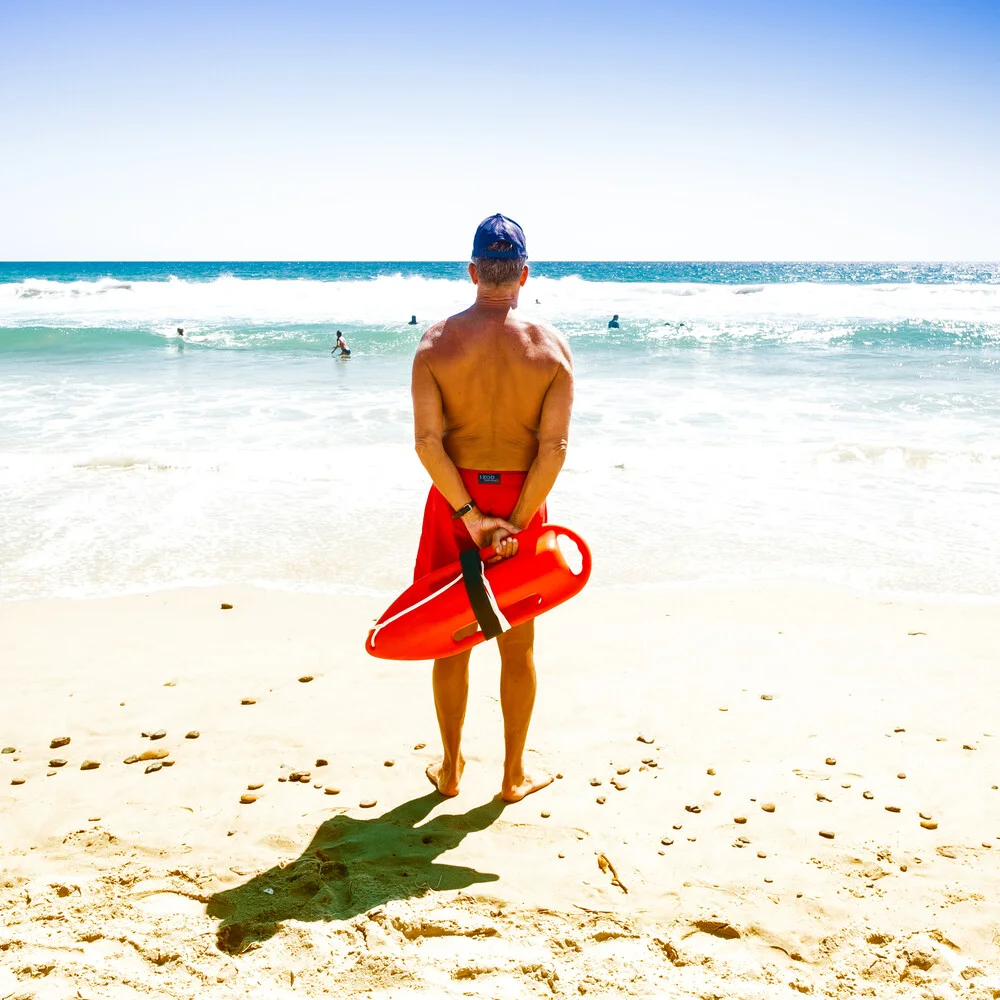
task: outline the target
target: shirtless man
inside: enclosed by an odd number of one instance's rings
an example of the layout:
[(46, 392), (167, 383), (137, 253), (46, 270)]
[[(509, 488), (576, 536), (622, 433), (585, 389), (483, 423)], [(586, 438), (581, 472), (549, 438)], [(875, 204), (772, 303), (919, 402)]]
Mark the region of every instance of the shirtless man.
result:
[[(546, 499), (562, 466), (566, 452), (573, 394), (571, 355), (565, 339), (553, 328), (516, 317), (518, 295), (528, 276), (524, 235), (518, 224), (498, 214), (484, 220), (476, 232), (469, 274), (477, 292), (473, 306), (427, 329), (415, 353), (412, 381), (416, 451), (433, 482), (426, 504), (414, 579), (457, 560), (459, 550), (493, 544), (502, 559), (516, 554), (518, 531), (546, 520)], [(504, 721), (505, 757), (501, 793), (506, 801), (517, 801), (552, 782), (550, 775), (525, 773), (523, 756), (536, 690), (533, 656), (534, 620), (502, 633), (497, 639), (501, 660), (500, 698)], [(444, 758), (427, 769), (428, 776), (442, 795), (457, 795), (464, 765), (460, 744), (468, 694), (469, 651), (434, 661), (433, 688)]]

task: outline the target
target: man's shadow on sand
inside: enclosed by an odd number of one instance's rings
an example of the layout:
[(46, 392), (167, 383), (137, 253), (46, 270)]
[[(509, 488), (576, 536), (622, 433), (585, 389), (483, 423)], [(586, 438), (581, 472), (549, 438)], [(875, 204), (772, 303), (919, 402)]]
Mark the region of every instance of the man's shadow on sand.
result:
[(506, 804), (499, 796), (463, 814), (439, 816), (419, 828), (415, 825), (443, 800), (437, 792), (431, 792), (372, 819), (360, 820), (342, 814), (323, 822), (302, 855), (293, 862), (266, 871), (238, 887), (221, 891), (210, 898), (206, 912), (221, 921), (217, 935), (219, 949), (234, 955), (275, 935), (282, 921), (293, 918), (301, 921), (346, 920), (392, 900), (419, 897), (430, 891), (460, 889), (477, 883), (497, 881), (500, 876), (464, 867), (434, 863), (439, 854), (456, 847), (468, 833), (484, 830), (500, 816)]

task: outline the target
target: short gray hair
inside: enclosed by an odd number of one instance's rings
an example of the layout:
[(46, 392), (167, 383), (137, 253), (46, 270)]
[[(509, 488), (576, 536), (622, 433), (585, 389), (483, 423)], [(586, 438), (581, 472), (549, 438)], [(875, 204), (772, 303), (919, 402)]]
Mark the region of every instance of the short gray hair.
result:
[[(519, 280), (521, 272), (528, 258), (522, 256), (514, 258), (486, 258), (482, 257), (472, 258), (478, 273), (480, 283), (488, 287), (500, 287), (511, 284)], [(500, 240), (489, 245), (488, 250), (504, 251), (512, 249), (512, 245), (506, 241)]]

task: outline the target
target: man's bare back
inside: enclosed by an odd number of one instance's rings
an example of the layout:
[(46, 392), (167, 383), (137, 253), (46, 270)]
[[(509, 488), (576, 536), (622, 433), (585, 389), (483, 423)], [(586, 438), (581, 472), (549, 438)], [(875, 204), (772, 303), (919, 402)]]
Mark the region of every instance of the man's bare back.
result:
[(557, 375), (570, 371), (569, 350), (563, 337), (549, 326), (521, 319), (505, 308), (474, 306), (431, 327), (425, 334), (417, 351), (417, 360), (426, 365), (440, 390), (444, 419), (443, 447), (458, 468), (525, 471), (530, 467), (538, 451), (540, 425), (544, 400)]

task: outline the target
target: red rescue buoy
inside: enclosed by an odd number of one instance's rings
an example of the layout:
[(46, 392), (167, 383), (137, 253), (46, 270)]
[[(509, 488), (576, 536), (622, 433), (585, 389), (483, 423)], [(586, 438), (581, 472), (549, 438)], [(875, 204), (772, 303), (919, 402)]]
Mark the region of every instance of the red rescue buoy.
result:
[(555, 525), (545, 525), (517, 534), (518, 552), (512, 557), (487, 566), (494, 553), (492, 547), (464, 552), (460, 560), (416, 580), (384, 613), (369, 634), (365, 646), (369, 654), (385, 659), (418, 660), (441, 658), (458, 653), (533, 618), (576, 595), (588, 581), (591, 569), (591, 554), (585, 542), (574, 531)]

